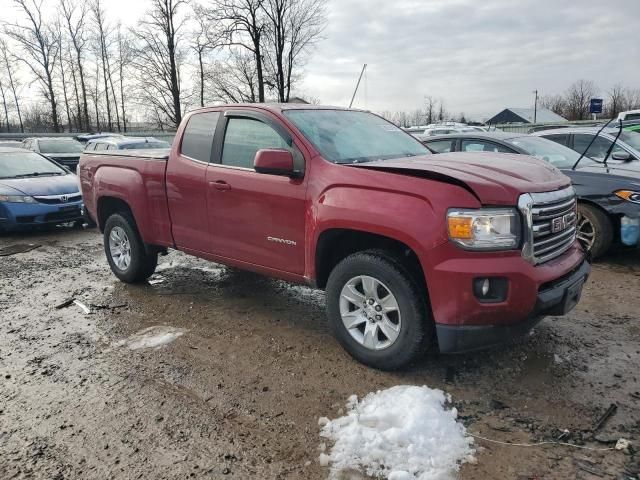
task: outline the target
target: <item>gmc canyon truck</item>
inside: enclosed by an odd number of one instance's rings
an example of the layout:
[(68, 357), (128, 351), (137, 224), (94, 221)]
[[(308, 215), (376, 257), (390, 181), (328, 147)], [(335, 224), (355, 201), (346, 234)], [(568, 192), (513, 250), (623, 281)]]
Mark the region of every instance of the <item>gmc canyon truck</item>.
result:
[(441, 352), (462, 352), (495, 345), (526, 332), (545, 315), (562, 315), (576, 306), (591, 266), (576, 238), (576, 198), (569, 179), (548, 163), (520, 155), (488, 153), (432, 155), (419, 141), (387, 121), (369, 112), (325, 107), (253, 104), (205, 108), (189, 113), (179, 127), (170, 152), (86, 152), (80, 160), (80, 179), (87, 212), (103, 232), (106, 256), (113, 273), (124, 282), (142, 282), (154, 272), (158, 256), (171, 248), (205, 259), (325, 290), (329, 323), (337, 339), (355, 359), (379, 369), (394, 369), (405, 365), (436, 343)]

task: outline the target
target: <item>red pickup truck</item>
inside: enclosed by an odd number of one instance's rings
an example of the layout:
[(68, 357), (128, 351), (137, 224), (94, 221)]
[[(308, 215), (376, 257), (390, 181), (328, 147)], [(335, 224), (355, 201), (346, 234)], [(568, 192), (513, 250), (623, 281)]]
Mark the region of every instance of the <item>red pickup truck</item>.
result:
[(576, 199), (568, 178), (547, 163), (525, 156), (493, 153), (432, 155), (420, 142), (385, 120), (369, 112), (325, 107), (253, 104), (210, 107), (189, 113), (180, 126), (170, 152), (90, 152), (81, 156), (79, 174), (87, 212), (103, 232), (106, 256), (114, 274), (124, 282), (143, 281), (154, 272), (158, 255), (170, 247), (209, 260), (325, 290), (329, 322), (338, 340), (353, 357), (376, 368), (391, 369), (405, 365), (436, 343), (442, 352), (469, 351), (499, 343), (526, 332), (545, 315), (562, 315), (575, 306), (591, 267), (576, 239)]

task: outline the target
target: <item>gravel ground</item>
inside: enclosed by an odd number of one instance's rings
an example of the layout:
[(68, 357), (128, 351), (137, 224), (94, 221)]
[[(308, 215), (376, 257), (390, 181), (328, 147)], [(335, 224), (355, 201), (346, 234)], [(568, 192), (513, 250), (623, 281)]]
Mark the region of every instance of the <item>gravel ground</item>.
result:
[[(400, 384), (427, 385), (450, 393), (468, 432), (504, 442), (537, 442), (561, 438), (568, 443), (597, 449), (612, 448), (620, 437), (632, 441), (631, 452), (586, 450), (563, 446), (517, 447), (476, 440), (477, 462), (461, 466), (460, 479), (638, 478), (638, 456), (634, 453), (640, 439), (640, 323), (640, 253), (621, 251), (596, 264), (580, 305), (567, 316), (543, 321), (530, 336), (507, 346), (472, 355), (448, 356), (430, 355), (403, 372), (378, 372), (356, 363), (333, 340), (326, 325), (323, 293), (253, 275), (172, 252), (162, 259), (153, 285), (126, 285), (118, 282), (108, 269), (98, 232), (60, 228), (45, 232), (0, 237), (0, 247), (22, 243), (40, 244), (39, 249), (0, 258), (0, 478), (87, 479), (259, 478), (264, 479), (324, 479), (329, 471), (318, 463), (321, 442), (318, 417), (337, 418), (348, 397)], [(594, 423), (612, 403), (618, 410), (599, 430), (593, 431)], [(55, 309), (68, 298), (77, 298), (92, 310), (86, 315), (77, 304)], [(365, 478), (353, 472), (343, 478)], [(159, 344), (148, 345), (151, 333)]]

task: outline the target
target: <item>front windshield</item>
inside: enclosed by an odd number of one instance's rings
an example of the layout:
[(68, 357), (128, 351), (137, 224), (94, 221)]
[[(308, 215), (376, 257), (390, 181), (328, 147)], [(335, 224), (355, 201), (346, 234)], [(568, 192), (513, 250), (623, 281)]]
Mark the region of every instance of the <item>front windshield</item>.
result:
[(119, 149), (153, 149), (170, 148), (170, 144), (166, 142), (162, 141), (150, 141), (144, 142), (125, 144), (121, 145)]
[(41, 153), (53, 154), (72, 153), (81, 153), (84, 149), (84, 145), (74, 140), (39, 140), (39, 148)]
[[(561, 169), (572, 168), (574, 164), (578, 161), (580, 154), (569, 148), (547, 139), (533, 136), (525, 136), (508, 139), (505, 141), (523, 150), (528, 154), (540, 159), (548, 162)], [(580, 164), (592, 164), (596, 162), (584, 156)]]
[(367, 112), (344, 110), (296, 110), (284, 110), (285, 115), (315, 147), (325, 159), (335, 163), (354, 163), (431, 154), (429, 150), (416, 139), (396, 126), (377, 116)]
[(12, 178), (30, 176), (64, 175), (68, 173), (49, 160), (35, 153), (26, 151), (24, 152), (4, 152), (0, 153), (0, 178)]
[(633, 148), (640, 151), (640, 132), (634, 131), (625, 131), (624, 129), (620, 135), (619, 139)]

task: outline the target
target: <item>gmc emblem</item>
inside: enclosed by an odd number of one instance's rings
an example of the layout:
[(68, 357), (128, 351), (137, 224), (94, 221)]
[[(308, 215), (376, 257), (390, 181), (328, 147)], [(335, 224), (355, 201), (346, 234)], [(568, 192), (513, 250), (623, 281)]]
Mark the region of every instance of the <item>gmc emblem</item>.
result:
[(551, 233), (556, 233), (566, 229), (570, 224), (573, 218), (573, 214), (571, 212), (570, 214), (566, 214), (560, 217), (557, 217), (551, 220)]

